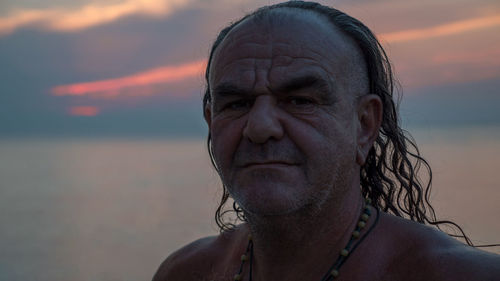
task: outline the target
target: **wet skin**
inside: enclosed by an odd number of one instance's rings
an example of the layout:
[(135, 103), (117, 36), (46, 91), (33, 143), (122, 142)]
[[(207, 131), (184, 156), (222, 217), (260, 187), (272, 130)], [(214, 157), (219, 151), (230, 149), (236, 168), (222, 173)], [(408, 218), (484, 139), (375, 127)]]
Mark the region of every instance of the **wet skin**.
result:
[[(217, 49), (210, 70), (209, 84), (212, 99), (205, 109), (205, 115), (212, 138), (213, 153), (223, 181), (233, 197), (243, 208), (250, 222), (240, 225), (233, 231), (195, 241), (170, 255), (160, 267), (153, 280), (231, 280), (240, 267), (240, 255), (245, 252), (248, 234), (252, 233), (254, 240), (253, 280), (320, 280), (349, 239), (360, 212), (359, 171), (378, 132), (381, 120), (381, 103), (377, 97), (368, 93), (365, 65), (355, 44), (318, 15), (280, 10), (285, 16), (278, 22), (246, 20), (235, 27)], [(498, 256), (467, 247), (435, 229), (382, 212), (378, 225), (350, 257), (341, 270), (340, 280), (399, 280), (414, 281), (435, 280), (500, 280), (500, 260)], [(367, 227), (374, 223), (371, 219), (367, 223)], [(247, 273), (242, 280), (248, 280)]]
[[(366, 78), (359, 74), (366, 72), (356, 49), (328, 24), (311, 17), (310, 21), (280, 25), (241, 25), (232, 30), (216, 52), (211, 66), (210, 85), (212, 100), (206, 108), (206, 118), (210, 128), (213, 150), (216, 162), (232, 197), (248, 212), (260, 215), (281, 215), (302, 210), (304, 208), (318, 208), (334, 195), (340, 202), (346, 189), (357, 183), (349, 181), (360, 168), (356, 160), (357, 146), (367, 146), (371, 136), (359, 129), (358, 112), (356, 106), (360, 97), (367, 95)], [(315, 30), (326, 35), (320, 37), (309, 30)], [(349, 79), (358, 75), (358, 80)]]

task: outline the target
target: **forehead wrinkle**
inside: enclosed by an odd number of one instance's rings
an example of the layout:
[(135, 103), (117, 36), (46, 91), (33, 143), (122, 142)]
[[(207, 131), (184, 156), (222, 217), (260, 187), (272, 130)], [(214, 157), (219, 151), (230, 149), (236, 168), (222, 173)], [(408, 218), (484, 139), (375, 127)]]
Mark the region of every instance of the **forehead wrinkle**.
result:
[[(308, 32), (309, 40), (318, 42), (317, 46), (335, 46), (335, 49), (322, 48), (328, 52), (324, 53), (314, 48), (306, 48), (301, 44), (296, 44), (307, 51), (315, 54), (322, 61), (327, 61), (331, 65), (337, 65), (337, 70), (342, 70), (343, 77), (334, 77), (337, 81), (344, 84), (343, 86), (346, 90), (355, 95), (361, 95), (369, 91), (368, 72), (365, 59), (359, 46), (351, 37), (347, 35), (337, 26), (331, 22), (326, 16), (310, 11), (306, 11), (293, 8), (281, 8), (273, 11), (274, 13), (283, 14), (287, 14), (280, 19), (283, 23), (286, 19), (293, 20), (305, 20), (304, 23), (313, 27), (319, 32)], [(269, 23), (274, 29), (287, 28), (285, 24)], [(310, 15), (310, 17), (301, 17), (301, 15)], [(260, 24), (256, 20), (254, 24)], [(325, 58), (324, 54), (329, 54)]]
[[(249, 42), (241, 42), (234, 40), (226, 45), (224, 41), (221, 44), (220, 49), (216, 50), (213, 62), (210, 67), (211, 78), (213, 77), (214, 82), (220, 79), (216, 76), (225, 73), (230, 70), (231, 67), (235, 65), (242, 64), (246, 71), (255, 70), (256, 63), (255, 59), (268, 59), (272, 54), (270, 44), (266, 43), (257, 43), (253, 40)], [(244, 35), (249, 37), (252, 35)], [(236, 48), (236, 52), (232, 51)], [(218, 71), (214, 71), (218, 68)]]
[[(315, 33), (303, 33), (306, 37), (299, 37), (298, 41), (294, 38), (281, 37), (282, 32), (291, 32), (288, 25), (281, 25), (256, 21), (244, 21), (234, 28), (222, 42), (212, 66), (219, 63), (219, 70), (223, 69), (219, 76), (224, 72), (231, 71), (232, 65), (243, 62), (249, 65), (248, 71), (253, 71), (253, 84), (257, 83), (258, 75), (258, 60), (267, 59), (271, 60), (271, 65), (261, 69), (267, 70), (267, 81), (271, 81), (272, 73), (275, 69), (293, 65), (297, 60), (311, 62), (311, 64), (322, 69), (332, 83), (332, 89), (340, 88), (350, 93), (363, 92), (368, 88), (366, 68), (363, 57), (356, 43), (349, 37), (344, 34), (336, 26), (321, 18), (314, 18), (313, 21), (305, 20), (306, 25), (322, 26), (318, 31), (325, 36), (319, 36)], [(291, 17), (282, 21), (299, 20), (304, 24), (303, 18)], [(302, 44), (300, 40), (312, 41), (317, 42), (312, 45), (308, 44)], [(246, 63), (245, 59), (252, 60)], [(226, 64), (220, 67), (222, 63)], [(247, 71), (243, 69), (242, 73)]]
[[(246, 65), (243, 69), (239, 69), (241, 75), (229, 76), (229, 79), (216, 79), (216, 83), (212, 85), (216, 90), (220, 84), (228, 83), (238, 84), (240, 89), (251, 92), (254, 91), (257, 80), (257, 71), (265, 69), (267, 73), (266, 87), (269, 92), (275, 92), (276, 85), (279, 85), (288, 80), (302, 76), (315, 76), (322, 80), (327, 82), (331, 93), (337, 92), (337, 78), (322, 64), (318, 64), (317, 60), (307, 57), (298, 56), (296, 57), (281, 54), (273, 56), (270, 68), (264, 64), (259, 65), (258, 60), (251, 56), (247, 56), (231, 62), (223, 66), (222, 73), (231, 73), (231, 67), (235, 65)], [(304, 69), (303, 65), (295, 69), (293, 64), (303, 64), (304, 62), (313, 68)], [(293, 73), (291, 76), (290, 69), (285, 68), (291, 68)], [(244, 76), (251, 75), (250, 79)], [(247, 82), (251, 79), (251, 83)]]
[[(323, 72), (327, 73), (330, 71), (313, 59), (306, 57), (295, 57), (284, 55), (278, 55), (271, 59), (271, 64), (267, 62), (267, 58), (260, 59), (252, 57), (244, 57), (224, 65), (221, 72), (232, 70), (230, 68), (236, 65), (240, 65), (240, 72), (246, 72), (253, 71), (256, 69), (261, 69), (266, 68), (273, 72), (279, 69), (289, 67), (294, 68), (294, 64), (299, 63), (305, 63), (310, 66), (314, 68), (319, 68), (323, 70)], [(300, 72), (303, 67), (299, 67), (293, 72)], [(266, 63), (258, 63), (261, 61), (265, 61)], [(316, 71), (307, 71), (312, 72), (316, 73)]]
[[(277, 80), (285, 81), (291, 79), (308, 76), (313, 76), (324, 81), (328, 84), (328, 87), (332, 93), (337, 91), (337, 78), (324, 64), (320, 64), (317, 60), (312, 58), (299, 56), (295, 57), (280, 55), (282, 56), (276, 56), (276, 58), (281, 57), (289, 58), (290, 59), (285, 61), (287, 62), (282, 64), (275, 60), (273, 60), (274, 64), (269, 74), (269, 81), (273, 82)], [(295, 70), (294, 68), (294, 64), (303, 64), (304, 62), (312, 68), (305, 68), (302, 66)], [(279, 79), (273, 79), (275, 75)], [(293, 70), (285, 69), (288, 67)], [(284, 75), (279, 72), (285, 72)], [(281, 68), (286, 68), (283, 70), (279, 69)], [(280, 84), (281, 82), (276, 83)]]

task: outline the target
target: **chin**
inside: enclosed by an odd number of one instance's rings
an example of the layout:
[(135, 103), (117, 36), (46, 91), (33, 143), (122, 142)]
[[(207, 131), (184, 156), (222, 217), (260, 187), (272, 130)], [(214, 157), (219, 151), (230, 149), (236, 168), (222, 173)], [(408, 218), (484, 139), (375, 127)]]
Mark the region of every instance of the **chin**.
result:
[(245, 212), (246, 213), (255, 216), (262, 217), (279, 216), (283, 216), (291, 214), (301, 209), (297, 204), (283, 204), (283, 202), (274, 201), (268, 200), (270, 201), (259, 200), (261, 201), (251, 201), (245, 202), (240, 205)]
[(287, 215), (295, 212), (303, 208), (308, 203), (303, 199), (308, 197), (305, 193), (290, 188), (290, 185), (282, 183), (272, 183), (268, 182), (264, 184), (239, 186), (241, 187), (237, 190), (229, 190), (232, 197), (245, 212), (257, 216), (274, 216)]
[(292, 213), (301, 208), (306, 204), (307, 198), (311, 198), (311, 188), (302, 170), (294, 166), (295, 167), (286, 167), (259, 169), (261, 168), (244, 169), (237, 171), (231, 178), (228, 185), (226, 185), (231, 196), (245, 212), (257, 215), (267, 216), (276, 215), (284, 215)]

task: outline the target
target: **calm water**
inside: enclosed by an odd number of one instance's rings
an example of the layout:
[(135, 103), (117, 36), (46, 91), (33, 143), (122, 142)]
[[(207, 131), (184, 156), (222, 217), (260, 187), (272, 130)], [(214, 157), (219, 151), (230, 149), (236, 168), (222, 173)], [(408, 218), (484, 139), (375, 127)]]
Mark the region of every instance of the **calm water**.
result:
[[(118, 140), (24, 139), (26, 140), (0, 140), (0, 280), (80, 281), (87, 280), (109, 281), (114, 280), (150, 280), (158, 265), (166, 255), (180, 246), (199, 237), (217, 233), (212, 217), (218, 197), (218, 180), (209, 163), (203, 140)], [(498, 164), (500, 160), (500, 128), (487, 129), (419, 130), (414, 134), (424, 155), (430, 162), (434, 170), (434, 203), (441, 218), (452, 219), (462, 225), (476, 242), (500, 242), (500, 222), (497, 218), (500, 199), (498, 176)]]

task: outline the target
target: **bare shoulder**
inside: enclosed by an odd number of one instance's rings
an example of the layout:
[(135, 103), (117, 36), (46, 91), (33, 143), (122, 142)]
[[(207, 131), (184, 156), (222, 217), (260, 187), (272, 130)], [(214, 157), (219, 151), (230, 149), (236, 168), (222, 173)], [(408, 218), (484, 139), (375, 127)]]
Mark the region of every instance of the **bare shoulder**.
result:
[(153, 281), (172, 280), (189, 280), (193, 279), (194, 275), (191, 269), (196, 268), (202, 274), (205, 270), (199, 267), (204, 265), (203, 261), (211, 261), (213, 254), (210, 250), (217, 239), (215, 236), (211, 236), (197, 240), (187, 245), (176, 251), (166, 258), (162, 263), (154, 276)]
[(428, 268), (428, 271), (433, 273), (437, 280), (482, 280), (487, 281), (500, 280), (500, 256), (495, 254), (484, 251), (465, 245), (456, 245), (458, 246), (435, 248), (437, 249), (429, 249), (427, 252), (429, 257), (426, 261), (424, 270)]
[(234, 231), (229, 233), (223, 233), (216, 236), (212, 236), (199, 239), (181, 248), (170, 255), (162, 263), (153, 278), (153, 281), (192, 280), (213, 280), (217, 276), (225, 276), (226, 272), (221, 272), (221, 268), (232, 268), (226, 261), (238, 260), (231, 256), (235, 253), (242, 250), (237, 249), (238, 245), (239, 231)]
[(471, 247), (460, 242), (435, 228), (391, 216), (386, 223), (397, 234), (391, 235), (397, 245), (395, 247), (396, 251), (391, 263), (392, 270), (389, 270), (392, 276), (391, 280), (496, 280), (500, 280), (500, 255), (494, 254)]

